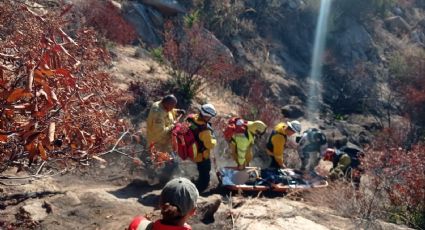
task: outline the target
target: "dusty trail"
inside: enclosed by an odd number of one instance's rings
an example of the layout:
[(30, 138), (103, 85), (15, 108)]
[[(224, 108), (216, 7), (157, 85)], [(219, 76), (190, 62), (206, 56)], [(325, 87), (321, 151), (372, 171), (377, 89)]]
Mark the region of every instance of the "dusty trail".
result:
[[(150, 185), (139, 173), (137, 177), (130, 174), (128, 168), (110, 167), (103, 168), (93, 167), (88, 171), (78, 172), (72, 172), (62, 176), (49, 177), (28, 182), (28, 180), (19, 180), (24, 185), (16, 186), (0, 186), (1, 194), (12, 194), (43, 191), (62, 192), (54, 195), (28, 199), (15, 205), (10, 205), (0, 212), (0, 220), (12, 223), (19, 229), (125, 229), (133, 217), (137, 215), (145, 215), (154, 219), (159, 217), (159, 211), (155, 209), (162, 185)], [(402, 227), (380, 222), (376, 222), (367, 224), (359, 220), (352, 220), (340, 216), (335, 211), (306, 202), (293, 201), (281, 196), (264, 196), (264, 194), (250, 194), (251, 196), (209, 194), (198, 201), (198, 211), (196, 216), (189, 221), (194, 229), (327, 229), (357, 229), (361, 228), (374, 229), (406, 229)], [(24, 176), (21, 173), (15, 174), (12, 169), (2, 175)], [(0, 221), (0, 229), (8, 229), (3, 228)], [(17, 180), (7, 182), (17, 183)]]

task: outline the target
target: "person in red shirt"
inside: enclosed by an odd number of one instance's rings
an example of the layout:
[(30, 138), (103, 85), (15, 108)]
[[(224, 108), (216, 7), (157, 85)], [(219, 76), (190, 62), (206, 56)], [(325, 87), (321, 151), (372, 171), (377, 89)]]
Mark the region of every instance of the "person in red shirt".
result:
[(199, 196), (199, 193), (195, 185), (188, 179), (180, 177), (181, 178), (176, 178), (168, 182), (163, 189), (160, 196), (160, 206), (162, 217), (162, 219), (152, 222), (142, 216), (139, 216), (133, 219), (129, 226), (128, 230), (191, 230), (192, 228), (186, 222), (189, 218), (195, 214), (196, 206), (196, 202)]

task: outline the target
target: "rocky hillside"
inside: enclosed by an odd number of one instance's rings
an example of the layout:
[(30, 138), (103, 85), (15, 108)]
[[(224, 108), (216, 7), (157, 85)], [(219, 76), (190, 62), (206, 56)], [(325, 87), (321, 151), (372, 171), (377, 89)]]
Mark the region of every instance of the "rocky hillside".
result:
[[(358, 4), (355, 0), (333, 2), (328, 20), (329, 28), (324, 56), (319, 119), (316, 123), (336, 136), (347, 136), (351, 142), (359, 145), (370, 144), (371, 132), (388, 125), (391, 119), (399, 120), (397, 116), (403, 114), (398, 103), (391, 98), (398, 98), (389, 84), (396, 76), (404, 57), (411, 56), (410, 51), (422, 52), (425, 38), (423, 20), (425, 13), (421, 1), (366, 1)], [(196, 18), (203, 21), (204, 26), (220, 40), (223, 46), (228, 48), (234, 58), (246, 71), (245, 78), (229, 84), (237, 95), (246, 96), (250, 89), (251, 78), (259, 78), (264, 85), (263, 96), (279, 107), (286, 106), (288, 118), (299, 118), (305, 114), (309, 88), (312, 53), (316, 26), (320, 5), (318, 1), (301, 0), (267, 1), (250, 0), (246, 1), (229, 1), (219, 2), (204, 0), (194, 0), (189, 2), (155, 1), (122, 1), (122, 9), (130, 22), (138, 21), (134, 24), (144, 45), (151, 47), (160, 46), (164, 40), (162, 33), (164, 21), (181, 17), (195, 12)], [(139, 25), (142, 20), (146, 25)]]
[[(0, 200), (2, 211), (0, 215), (0, 229), (125, 229), (135, 215), (145, 215), (154, 219), (159, 217), (160, 213), (156, 206), (161, 186), (147, 177), (144, 168), (129, 170), (135, 166), (131, 159), (116, 153), (111, 153), (101, 157), (107, 161), (90, 160), (90, 167), (74, 167), (57, 173), (53, 176), (45, 176), (47, 168), (39, 171), (40, 176), (33, 176), (25, 172), (18, 172), (17, 168), (12, 168), (2, 173), (0, 180), (0, 191), (7, 196), (5, 200)], [(198, 202), (198, 214), (189, 222), (194, 229), (301, 229), (389, 229), (400, 230), (409, 228), (378, 220), (368, 221), (345, 216), (338, 210), (333, 210), (319, 202), (320, 198), (315, 197), (328, 191), (324, 190), (310, 195), (296, 192), (284, 197), (280, 194), (266, 194), (258, 193), (244, 194), (218, 193), (212, 195), (208, 193), (203, 195)], [(152, 76), (150, 68), (155, 65), (155, 80), (171, 77), (148, 55), (141, 57), (137, 48), (117, 46), (114, 50), (116, 56), (111, 71), (116, 78), (116, 86), (126, 88), (130, 82), (145, 76)], [(204, 96), (217, 103), (220, 112), (224, 113), (234, 102), (224, 102), (218, 94), (211, 93)], [(182, 175), (193, 178), (196, 170), (194, 165), (187, 162), (181, 168)], [(225, 156), (220, 156), (219, 161), (222, 167), (229, 159)], [(49, 164), (50, 171), (56, 169)], [(217, 186), (215, 178), (212, 187)], [(143, 119), (140, 126), (144, 130)]]
[[(405, 75), (420, 76), (425, 40), (425, 5), (420, 1), (383, 0), (359, 1), (349, 0), (333, 1), (324, 56), (320, 108), (315, 119), (307, 119), (306, 110), (310, 80), (310, 70), (316, 24), (320, 6), (317, 0), (243, 0), (225, 1), (201, 0), (184, 1), (152, 0), (87, 1), (71, 0), (65, 2), (74, 6), (71, 10), (53, 1), (38, 0), (41, 5), (28, 6), (38, 14), (45, 14), (50, 8), (71, 13), (67, 21), (74, 22), (67, 30), (71, 31), (86, 23), (97, 30), (99, 41), (108, 50), (112, 60), (101, 67), (115, 80), (109, 84), (133, 96), (121, 102), (126, 106), (119, 120), (128, 120), (135, 132), (131, 140), (136, 147), (142, 149), (146, 113), (151, 102), (157, 100), (165, 93), (175, 93), (190, 111), (199, 103), (209, 102), (214, 104), (220, 114), (214, 125), (218, 131), (226, 115), (241, 114), (250, 119), (263, 119), (271, 126), (284, 119), (299, 119), (304, 130), (310, 127), (320, 127), (326, 135), (330, 146), (350, 142), (360, 146), (384, 144), (393, 155), (389, 158), (380, 157), (383, 150), (374, 150), (372, 173), (362, 178), (362, 191), (356, 192), (347, 184), (335, 184), (326, 189), (300, 193), (292, 192), (285, 196), (273, 194), (232, 194), (214, 190), (215, 180), (211, 191), (200, 199), (198, 215), (189, 222), (196, 229), (407, 229), (402, 225), (391, 224), (379, 219), (420, 228), (423, 218), (420, 207), (411, 212), (403, 201), (420, 204), (421, 190), (424, 180), (421, 176), (423, 148), (407, 155), (403, 148), (420, 140), (424, 114), (420, 103), (409, 104), (404, 89), (395, 90), (394, 86)], [(86, 158), (69, 165), (56, 165), (58, 161), (36, 161), (32, 166), (12, 167), (2, 173), (0, 179), (0, 229), (124, 229), (134, 215), (145, 214), (154, 219), (160, 215), (156, 208), (160, 186), (148, 174), (155, 173), (135, 169), (132, 156), (110, 152), (101, 159), (86, 157), (87, 153), (79, 151)], [(214, 152), (221, 167), (232, 164), (225, 152), (227, 145), (218, 134), (218, 145)], [(200, 68), (189, 75), (189, 79), (197, 79), (197, 89), (179, 87), (177, 80), (185, 77), (194, 65)], [(380, 140), (378, 134), (386, 127), (409, 127), (408, 134), (387, 132), (388, 139)], [(295, 152), (287, 151), (285, 158), (289, 166), (297, 167), (300, 162)], [(192, 178), (196, 177), (194, 164), (183, 164), (182, 175)], [(263, 165), (264, 150), (257, 146), (254, 164)], [(205, 42), (191, 50), (189, 38), (202, 38)], [(180, 55), (170, 56), (170, 51), (180, 51), (179, 47), (188, 48)], [(326, 174), (330, 166), (322, 163), (318, 170)], [(404, 179), (413, 177), (415, 183), (400, 179), (400, 174)], [(410, 174), (401, 174), (411, 168), (417, 169)], [(394, 193), (388, 193), (388, 188), (400, 188)], [(413, 81), (412, 85), (421, 86), (420, 81)], [(400, 136), (406, 137), (408, 141), (402, 142)], [(418, 116), (409, 115), (414, 110)], [(400, 159), (396, 153), (405, 157)], [(378, 177), (372, 177), (378, 171)]]

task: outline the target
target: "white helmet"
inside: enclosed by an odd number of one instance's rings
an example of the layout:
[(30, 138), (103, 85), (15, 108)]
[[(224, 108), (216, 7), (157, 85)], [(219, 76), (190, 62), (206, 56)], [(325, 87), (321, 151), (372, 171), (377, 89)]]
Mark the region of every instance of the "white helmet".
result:
[(205, 116), (214, 117), (215, 117), (217, 113), (215, 107), (211, 104), (205, 104), (200, 107), (200, 111), (201, 115)]
[(299, 121), (295, 120), (294, 121), (288, 122), (287, 123), (290, 128), (297, 133), (300, 133), (301, 131), (301, 125)]

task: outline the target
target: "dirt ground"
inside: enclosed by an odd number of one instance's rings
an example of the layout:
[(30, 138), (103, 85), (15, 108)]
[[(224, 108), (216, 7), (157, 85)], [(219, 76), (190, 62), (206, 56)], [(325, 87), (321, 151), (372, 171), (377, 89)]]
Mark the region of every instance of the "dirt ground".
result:
[[(1, 195), (10, 196), (19, 194), (30, 197), (10, 199), (0, 203), (4, 209), (0, 215), (0, 229), (125, 229), (133, 217), (140, 215), (146, 215), (155, 219), (159, 214), (156, 208), (161, 187), (155, 180), (149, 179), (143, 174), (143, 170), (136, 169), (135, 171), (131, 169), (131, 161), (121, 157), (105, 157), (109, 164), (101, 165), (94, 161), (89, 168), (77, 168), (62, 175), (37, 178), (33, 177), (27, 178), (28, 174), (20, 172), (16, 174), (16, 168), (12, 168), (2, 174), (3, 178), (0, 185)], [(39, 175), (45, 174), (48, 169), (40, 171)], [(6, 178), (23, 178), (21, 179), (4, 179)]]
[[(76, 168), (61, 175), (38, 178), (25, 178), (29, 174), (16, 172), (16, 168), (12, 168), (2, 174), (0, 190), (3, 197), (15, 195), (14, 199), (5, 200), (0, 197), (0, 229), (125, 229), (134, 217), (138, 215), (144, 215), (154, 220), (159, 218), (160, 214), (157, 208), (158, 199), (162, 185), (153, 180), (141, 169), (132, 170), (131, 160), (115, 155), (103, 157), (108, 161), (106, 165), (93, 161), (89, 168)], [(283, 194), (251, 193), (232, 193), (213, 189), (217, 184), (213, 181), (210, 191), (202, 195), (198, 202), (198, 210), (196, 216), (191, 219), (189, 223), (195, 229), (348, 229), (406, 229), (399, 226), (378, 222), (367, 225), (361, 221), (349, 219), (340, 216), (333, 210), (302, 201), (302, 194), (291, 194), (285, 198)], [(184, 162), (180, 168), (175, 171), (175, 176), (183, 175), (193, 179), (196, 174), (194, 164), (189, 162)], [(49, 170), (46, 166), (38, 175), (45, 175)], [(4, 179), (6, 178), (23, 178), (25, 179)], [(17, 194), (23, 195), (18, 198)]]

